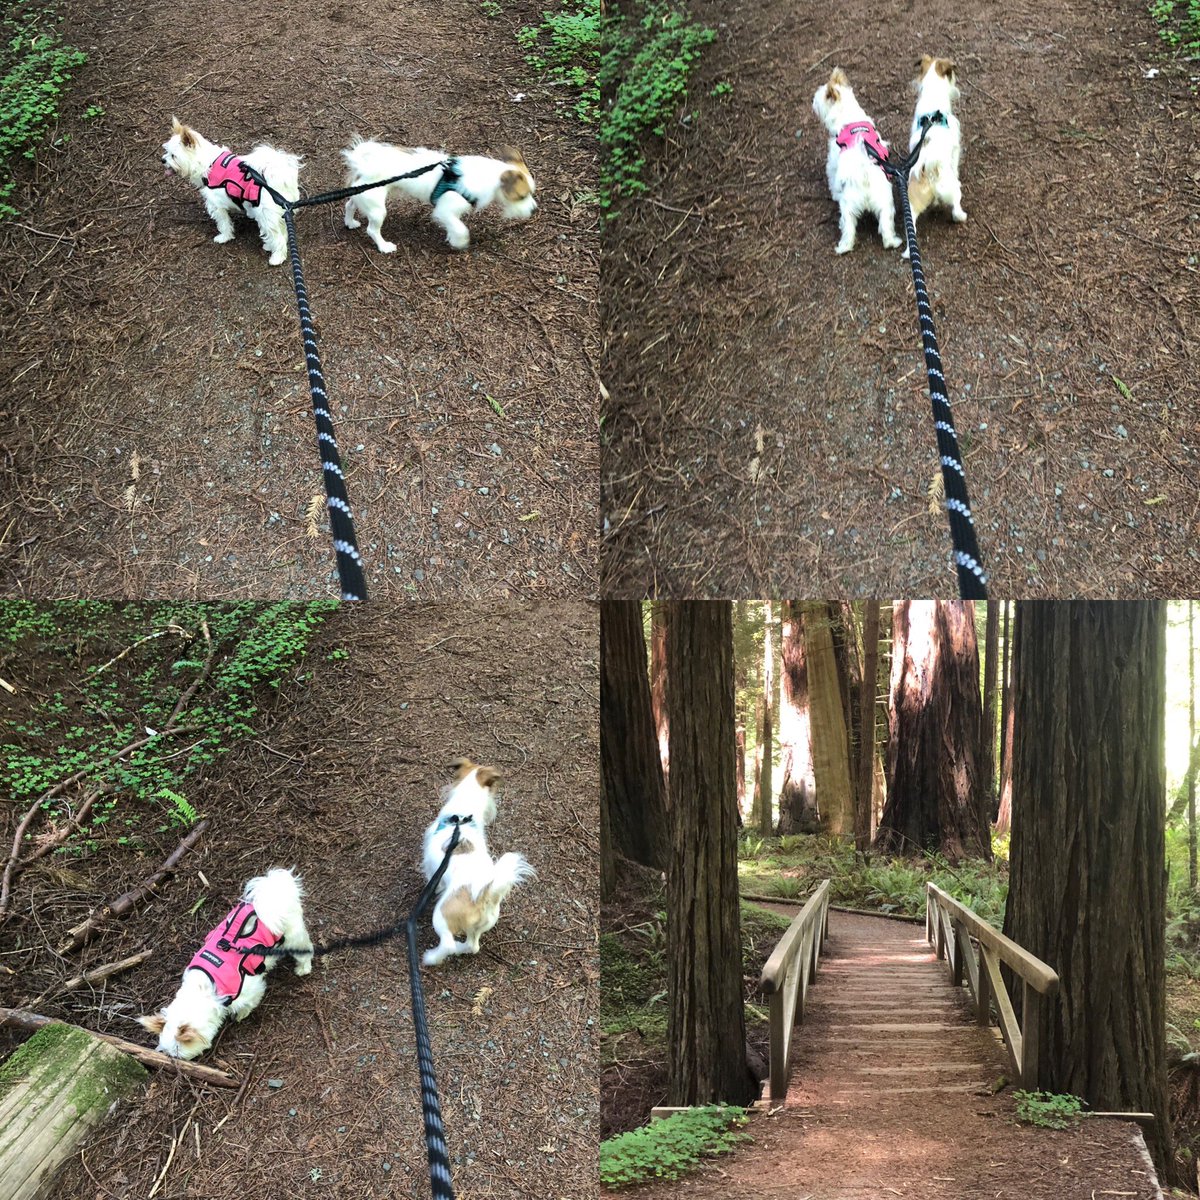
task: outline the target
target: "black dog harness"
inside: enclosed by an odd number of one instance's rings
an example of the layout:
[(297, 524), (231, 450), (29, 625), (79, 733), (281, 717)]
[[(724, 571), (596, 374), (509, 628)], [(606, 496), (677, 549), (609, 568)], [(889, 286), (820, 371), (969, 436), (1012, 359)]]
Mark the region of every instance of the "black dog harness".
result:
[(454, 192), (461, 196), (473, 208), (477, 207), (478, 199), (467, 192), (463, 186), (458, 157), (451, 157), (442, 167), (442, 173), (441, 177), (433, 189), (430, 198), (430, 203), (434, 205), (448, 192)]

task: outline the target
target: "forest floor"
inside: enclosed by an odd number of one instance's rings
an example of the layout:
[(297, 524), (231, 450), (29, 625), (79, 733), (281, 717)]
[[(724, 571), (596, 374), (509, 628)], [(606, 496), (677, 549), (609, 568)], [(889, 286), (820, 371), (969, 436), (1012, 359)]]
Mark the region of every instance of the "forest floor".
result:
[[(71, 859), (55, 855), (18, 877), (14, 918), (3, 931), (0, 970), (10, 1000), (91, 1028), (146, 1041), (133, 1019), (170, 999), (184, 963), (248, 877), (273, 864), (297, 865), (306, 883), (308, 924), (316, 940), (387, 926), (407, 912), (420, 889), (420, 842), (453, 756), (464, 753), (498, 766), (506, 780), (492, 837), (494, 851), (521, 850), (537, 868), (538, 880), (514, 892), (478, 957), (460, 959), (424, 975), (430, 1030), (457, 1190), (463, 1200), (541, 1195), (581, 1200), (595, 1195), (598, 1103), (595, 1017), (598, 1002), (596, 861), (598, 640), (594, 608), (548, 602), (534, 607), (414, 606), (340, 610), (316, 631), (304, 671), (282, 686), (268, 723), (210, 766), (197, 790), (212, 827), (155, 901), (143, 905), (80, 952), (61, 957), (51, 949), (94, 906), (144, 878), (175, 845), (180, 832), (154, 835), (153, 822), (133, 828), (148, 843), (140, 853), (98, 829), (94, 851)], [(118, 1122), (107, 1123), (67, 1170), (54, 1193), (65, 1200), (148, 1197), (209, 1199), (429, 1194), (404, 945), (402, 939), (374, 948), (333, 954), (301, 980), (283, 966), (271, 976), (264, 1003), (243, 1023), (226, 1028), (206, 1064), (226, 1067), (243, 1081), (239, 1091), (205, 1090), (160, 1071)], [(61, 995), (58, 984), (75, 972), (146, 948), (153, 958), (97, 990)], [(3, 675), (24, 695), (54, 688), (43, 662), (8, 658)], [(153, 643), (120, 665), (140, 672)], [(0, 1049), (10, 1050), (19, 1035), (4, 1030)]]
[(735, 6), (692, 0), (689, 9), (718, 33), (691, 83), (685, 121), (670, 124), (650, 197), (625, 211), (605, 238), (607, 407), (601, 505), (608, 528), (601, 567), (607, 595), (946, 594), (953, 588), (944, 511), (929, 495), (938, 471), (908, 267), (865, 220), (853, 253), (835, 256), (836, 214), (825, 180), (826, 136), (811, 112), (812, 94), (839, 64), (884, 136), (903, 147), (911, 119), (913, 67), (923, 52), (951, 55), (959, 65), (966, 225), (932, 214), (918, 229), (984, 559), (996, 594), (1100, 596), (1188, 594), (1200, 557), (1196, 479), (1200, 472), (1200, 401), (1193, 383), (1200, 323), (1200, 270), (1194, 253), (1200, 210), (1195, 65), (1166, 57), (1144, 0), (921, 4), (798, 6), (788, 0), (752, 0)]
[[(894, 920), (835, 913), (830, 914), (829, 935), (803, 1026), (799, 1027), (787, 1104), (755, 1116), (746, 1128), (754, 1141), (701, 1167), (684, 1181), (638, 1188), (636, 1196), (718, 1198), (733, 1200), (804, 1196), (814, 1200), (872, 1200), (883, 1195), (935, 1200), (975, 1200), (980, 1196), (1035, 1200), (1112, 1195), (1148, 1200), (1161, 1196), (1152, 1169), (1138, 1149), (1136, 1126), (1114, 1121), (1089, 1121), (1064, 1131), (1042, 1129), (1015, 1122), (1011, 1088), (994, 1095), (996, 1081), (1008, 1070), (1006, 1056), (992, 1033), (979, 1029), (926, 942), (923, 929)], [(904, 1033), (878, 1027), (880, 1022), (903, 1023)]]
[(303, 155), (302, 188), (310, 194), (342, 186), (340, 151), (354, 135), (484, 154), (508, 143), (521, 147), (538, 183), (539, 209), (531, 223), (503, 223), (491, 212), (473, 218), (471, 250), (453, 253), (422, 207), (392, 204), (386, 232), (399, 249), (387, 257), (342, 224), (341, 205), (308, 210), (297, 217), (302, 255), (369, 586), (374, 596), (585, 595), (596, 591), (596, 392), (598, 249), (596, 138), (573, 114), (570, 89), (541, 86), (515, 35), (542, 21), (542, 4), (503, 0), (490, 20), (475, 0), (407, 4), (396, 20), (365, 0), (303, 6), (118, 1), (101, 7), (62, 3), (64, 40), (90, 55), (74, 79), (53, 146), (41, 154), (19, 200), (24, 213), (0, 228), (0, 572), (9, 595), (226, 598), (330, 595), (334, 578), (311, 408), (289, 269), (269, 267), (253, 226), (239, 220), (236, 241), (219, 247), (195, 189), (162, 174), (161, 153), (173, 112), (211, 139), (243, 150), (262, 139)]

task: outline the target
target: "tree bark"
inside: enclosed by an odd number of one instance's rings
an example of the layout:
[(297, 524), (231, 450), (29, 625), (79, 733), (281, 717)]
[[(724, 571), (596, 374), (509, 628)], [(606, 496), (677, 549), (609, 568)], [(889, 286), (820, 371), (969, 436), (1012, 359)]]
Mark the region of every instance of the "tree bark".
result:
[(1041, 1088), (1080, 1096), (1095, 1109), (1154, 1112), (1146, 1139), (1161, 1171), (1172, 1161), (1165, 1045), (1165, 605), (1160, 602), (1019, 602), (1016, 611), (1013, 674), (1014, 743), (1011, 869), (1004, 932), (1060, 974), (1060, 996), (1043, 1008)]
[(757, 1090), (746, 1063), (737, 863), (735, 788), (734, 686), (731, 605), (727, 602), (686, 601), (671, 603), (671, 632), (667, 653), (669, 679), (671, 779), (671, 858), (668, 873), (667, 955), (670, 993), (668, 1092), (670, 1105), (706, 1104), (717, 1100), (746, 1105)]
[(779, 817), (777, 829), (781, 835), (793, 833), (815, 833), (820, 830), (814, 779), (809, 702), (808, 671), (799, 605), (796, 601), (784, 601), (782, 615), (782, 692), (779, 709), (779, 740), (781, 752), (781, 778), (779, 790)]
[(1196, 816), (1196, 762), (1197, 738), (1195, 708), (1195, 661), (1194, 638), (1194, 601), (1188, 600), (1189, 691), (1189, 742), (1192, 748), (1186, 782), (1187, 788), (1189, 847), (1189, 886), (1194, 893), (1197, 889), (1197, 839)]
[(666, 650), (668, 635), (668, 624), (664, 601), (651, 602), (651, 662), (650, 667), (651, 689), (651, 702), (663, 777), (665, 786), (669, 776), (669, 700), (667, 689)]
[(603, 602), (601, 610), (601, 732), (602, 802), (608, 809), (602, 830), (607, 827), (611, 853), (660, 870), (666, 866), (669, 842), (662, 769), (655, 737), (640, 602), (620, 600)]
[(858, 772), (855, 802), (855, 841), (857, 850), (864, 853), (870, 849), (875, 755), (875, 713), (878, 665), (880, 613), (880, 601), (868, 600), (864, 604), (863, 625), (864, 662), (859, 695), (859, 749)]
[(764, 604), (764, 637), (762, 715), (762, 739), (760, 745), (758, 788), (759, 808), (757, 814), (758, 830), (763, 837), (771, 835), (773, 828), (773, 808), (774, 790), (773, 767), (774, 709), (774, 664), (773, 631), (774, 616), (772, 602), (767, 600)]
[(893, 662), (889, 720), (888, 795), (875, 846), (884, 853), (911, 854), (937, 849), (953, 862), (965, 857), (991, 857), (989, 829), (979, 788), (978, 767), (981, 714), (978, 655), (971, 602), (959, 601), (907, 601), (896, 604), (893, 616)]
[(981, 754), (981, 791), (989, 821), (994, 811), (995, 750), (996, 746), (996, 692), (998, 668), (999, 601), (986, 601), (983, 703)]
[(850, 740), (846, 720), (846, 698), (848, 694), (844, 647), (840, 663), (835, 646), (835, 628), (837, 618), (834, 605), (823, 600), (801, 604), (805, 650), (807, 657), (810, 700), (812, 760), (816, 794), (823, 830), (838, 837), (851, 835), (853, 828)]
[(1011, 827), (1012, 793), (1012, 682), (1010, 621), (1011, 601), (1004, 603), (1004, 656), (1001, 713), (1001, 729), (1000, 782), (995, 825), (998, 833), (1008, 833)]

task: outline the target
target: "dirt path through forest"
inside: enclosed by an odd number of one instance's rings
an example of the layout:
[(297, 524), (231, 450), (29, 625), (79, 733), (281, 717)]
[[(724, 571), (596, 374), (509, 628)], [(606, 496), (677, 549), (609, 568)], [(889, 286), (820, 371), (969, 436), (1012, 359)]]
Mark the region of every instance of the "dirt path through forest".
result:
[[(514, 892), (481, 953), (424, 973), (426, 1001), (456, 1187), (461, 1200), (595, 1197), (599, 1121), (595, 1016), (597, 1009), (598, 650), (595, 611), (588, 606), (549, 603), (531, 608), (369, 607), (329, 617), (309, 653), (310, 682), (287, 688), (270, 730), (224, 759), (223, 786), (199, 804), (214, 826), (158, 900), (143, 907), (83, 952), (85, 968), (153, 944), (153, 959), (94, 994), (78, 993), (51, 1011), (79, 1023), (143, 1040), (131, 1017), (165, 1002), (216, 911), (253, 874), (272, 864), (297, 864), (307, 885), (309, 923), (316, 940), (385, 926), (407, 912), (420, 889), (420, 841), (451, 757), (463, 752), (498, 766), (507, 779), (490, 841), (494, 853), (521, 850), (538, 870), (538, 880)], [(299, 980), (285, 966), (273, 975), (262, 1006), (242, 1024), (227, 1028), (206, 1063), (230, 1066), (246, 1083), (243, 1092), (203, 1091), (157, 1073), (144, 1097), (86, 1148), (55, 1192), (62, 1200), (145, 1199), (162, 1172), (160, 1197), (217, 1200), (392, 1196), (426, 1200), (429, 1195), (404, 941), (330, 956)], [(38, 925), (26, 943), (49, 946), (100, 897), (80, 891), (76, 873), (25, 879), (38, 890)], [(32, 995), (76, 969), (48, 952), (21, 956), (21, 987)]]
[[(41, 156), (28, 208), (0, 231), (0, 570), (6, 592), (48, 597), (313, 597), (336, 592), (310, 404), (289, 270), (269, 267), (252, 225), (240, 221), (234, 243), (218, 247), (195, 190), (165, 176), (159, 158), (173, 112), (211, 138), (242, 149), (266, 139), (304, 156), (301, 184), (311, 194), (342, 185), (340, 151), (355, 134), (480, 154), (518, 144), (538, 181), (539, 212), (529, 224), (505, 224), (489, 212), (472, 220), (473, 248), (456, 255), (420, 206), (393, 206), (387, 230), (399, 250), (381, 256), (362, 233), (343, 228), (340, 207), (309, 209), (298, 218), (304, 265), (371, 592), (433, 599), (485, 595), (582, 595), (595, 591), (595, 384), (597, 255), (594, 138), (572, 115), (566, 90), (541, 87), (514, 36), (522, 26), (540, 22), (542, 5), (509, 0), (490, 21), (472, 0), (430, 0), (386, 10), (361, 0), (322, 5), (118, 2), (104, 6), (62, 4), (64, 38), (91, 56), (71, 86), (58, 132), (70, 142)], [(95, 121), (78, 117), (90, 103), (105, 110)], [(320, 530), (306, 517), (315, 498)]]
[(796, 1030), (792, 1078), (786, 1107), (751, 1121), (753, 1144), (714, 1161), (684, 1183), (639, 1190), (643, 1196), (733, 1200), (804, 1197), (808, 1200), (880, 1200), (890, 1196), (917, 1200), (1079, 1200), (1108, 1194), (1151, 1200), (1160, 1196), (1133, 1141), (1133, 1125), (1097, 1121), (1063, 1133), (1016, 1124), (1011, 1089), (993, 1096), (990, 1085), (1008, 1070), (1003, 1051), (992, 1034), (977, 1027), (964, 1001), (951, 990), (944, 964), (937, 962), (920, 926), (832, 911), (829, 936), (803, 1025)]
[[(918, 230), (983, 553), (997, 595), (1190, 595), (1199, 561), (1200, 393), (1195, 381), (1199, 327), (1200, 117), (1186, 63), (1168, 63), (1142, 0), (980, 1), (800, 6), (788, 0), (750, 0), (734, 7), (697, 0), (693, 11), (719, 33), (690, 89), (688, 124), (671, 125), (657, 187), (607, 235), (604, 270), (609, 350), (604, 374), (615, 399), (604, 427), (605, 578), (624, 595), (653, 587), (674, 594), (953, 594), (945, 513), (928, 495), (938, 469), (908, 265), (864, 222), (856, 250), (836, 257), (836, 212), (825, 181), (826, 136), (810, 110), (815, 87), (840, 63), (886, 138), (905, 147), (914, 98), (908, 86), (921, 53), (949, 54), (960, 64), (965, 226), (933, 214)], [(709, 93), (724, 80), (734, 89), (720, 100)]]

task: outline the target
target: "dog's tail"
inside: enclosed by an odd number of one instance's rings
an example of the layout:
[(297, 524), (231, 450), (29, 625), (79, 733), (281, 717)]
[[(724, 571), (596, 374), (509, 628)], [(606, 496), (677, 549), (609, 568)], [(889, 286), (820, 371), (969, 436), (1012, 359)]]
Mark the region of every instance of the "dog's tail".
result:
[(497, 859), (493, 866), (492, 878), (482, 891), (479, 898), (486, 898), (498, 903), (503, 901), (514, 887), (530, 879), (536, 878), (536, 871), (520, 853), (509, 852)]

